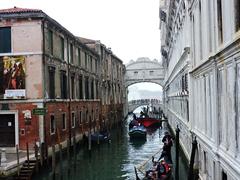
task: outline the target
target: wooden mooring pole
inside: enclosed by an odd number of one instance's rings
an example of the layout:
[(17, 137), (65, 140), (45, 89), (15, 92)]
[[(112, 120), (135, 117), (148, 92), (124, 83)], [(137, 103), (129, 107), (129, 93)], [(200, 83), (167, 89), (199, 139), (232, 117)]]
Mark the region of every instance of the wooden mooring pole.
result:
[(195, 180), (194, 167), (194, 163), (195, 155), (197, 148), (197, 142), (196, 137), (195, 137), (192, 143), (192, 150), (190, 160), (190, 162), (188, 176), (188, 180)]
[(27, 158), (28, 170), (30, 166), (29, 163), (29, 146), (28, 142), (26, 142), (27, 154)]
[(56, 168), (55, 170), (56, 164), (56, 163), (55, 159), (56, 161), (55, 156), (55, 145), (52, 145), (52, 171), (54, 175), (56, 171), (55, 172)]
[(19, 156), (19, 149), (18, 145), (16, 145), (16, 149), (17, 159), (17, 171), (18, 177), (20, 173), (20, 169)]
[(178, 126), (177, 125), (176, 132), (176, 160), (175, 175), (175, 180), (179, 180), (179, 134), (180, 130)]
[(39, 172), (39, 167), (38, 164), (39, 166), (38, 161), (39, 161), (38, 158), (38, 147), (36, 143), (36, 141), (34, 147), (35, 152), (36, 164), (36, 172)]

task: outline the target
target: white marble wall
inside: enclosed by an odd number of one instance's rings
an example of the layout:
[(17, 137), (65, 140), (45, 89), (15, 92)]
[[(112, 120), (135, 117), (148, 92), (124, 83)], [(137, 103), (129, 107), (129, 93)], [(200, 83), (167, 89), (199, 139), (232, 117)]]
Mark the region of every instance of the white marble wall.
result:
[(239, 61), (239, 32), (235, 31), (234, 16), (235, 9), (234, 0), (225, 1), (221, 1), (222, 25), (222, 40), (219, 38), (221, 33), (219, 23), (218, 1), (196, 0), (198, 1), (192, 1), (192, 5), (190, 10), (191, 28), (192, 37), (191, 49), (192, 65), (190, 70), (191, 74), (191, 90), (190, 104), (191, 108), (190, 115), (190, 119), (192, 119), (192, 130), (197, 137), (199, 145), (198, 154), (200, 175), (201, 179), (222, 179), (225, 172), (227, 179), (240, 179), (239, 143), (239, 120), (238, 116), (239, 108), (238, 96), (239, 92), (238, 83), (240, 79), (238, 67)]
[[(168, 64), (165, 77), (164, 95), (165, 97), (164, 101), (170, 125), (174, 128), (178, 125), (181, 130), (180, 137), (183, 148), (189, 158), (191, 150), (191, 135), (196, 136), (198, 143), (198, 147), (195, 164), (195, 168), (199, 168), (199, 173), (200, 179), (213, 180), (222, 180), (225, 173), (228, 180), (240, 180), (240, 174), (240, 104), (240, 33), (236, 26), (236, 14), (238, 10), (235, 4), (238, 0), (179, 0), (179, 2), (175, 1), (175, 9), (172, 11), (170, 3), (160, 3), (165, 5), (163, 9), (167, 14), (167, 20), (164, 27), (164, 22), (160, 22), (164, 30), (161, 35), (168, 53), (166, 60)], [(178, 94), (182, 91), (179, 82), (179, 78), (185, 72), (189, 73), (189, 92), (186, 97)], [(222, 14), (222, 27), (220, 26), (218, 14)], [(184, 47), (190, 47), (190, 51), (184, 55)], [(183, 1), (185, 3), (186, 11), (181, 11)], [(186, 99), (190, 104), (187, 108), (185, 103)], [(221, 1), (221, 13), (219, 13), (219, 4)], [(189, 112), (189, 120), (186, 115), (187, 109)], [(172, 31), (165, 28), (171, 26)], [(180, 28), (177, 26), (180, 21)], [(175, 16), (172, 18), (168, 17)]]

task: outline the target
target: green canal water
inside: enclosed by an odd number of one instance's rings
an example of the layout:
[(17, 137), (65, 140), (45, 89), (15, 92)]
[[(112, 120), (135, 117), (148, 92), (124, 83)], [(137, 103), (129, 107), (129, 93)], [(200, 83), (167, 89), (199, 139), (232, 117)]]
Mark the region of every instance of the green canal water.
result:
[[(161, 141), (164, 133), (165, 129), (159, 129), (153, 130), (148, 132), (146, 141), (130, 141), (128, 134), (128, 124), (127, 122), (121, 127), (111, 130), (111, 144), (106, 143), (99, 146), (93, 146), (90, 154), (86, 146), (80, 146), (74, 158), (73, 154), (70, 161), (65, 157), (62, 162), (58, 162), (55, 175), (54, 176), (50, 168), (47, 167), (34, 176), (33, 180), (101, 180), (135, 180), (134, 166), (138, 166), (142, 164), (151, 158), (156, 152), (160, 151), (163, 145)], [(179, 172), (180, 180), (187, 180), (187, 168), (180, 156), (180, 170)], [(173, 146), (172, 152), (173, 162), (175, 159), (175, 149)], [(139, 176), (142, 177), (141, 172), (138, 172)], [(155, 157), (158, 159), (159, 155), (158, 153)]]

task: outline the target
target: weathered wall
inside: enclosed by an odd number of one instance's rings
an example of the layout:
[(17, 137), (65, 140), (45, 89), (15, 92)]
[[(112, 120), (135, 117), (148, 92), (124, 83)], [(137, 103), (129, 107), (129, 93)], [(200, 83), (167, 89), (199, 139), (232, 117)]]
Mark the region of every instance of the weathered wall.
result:
[(13, 53), (41, 53), (42, 51), (42, 30), (41, 21), (33, 21), (35, 20), (27, 21), (19, 21), (13, 23), (11, 27), (12, 27), (12, 47)]

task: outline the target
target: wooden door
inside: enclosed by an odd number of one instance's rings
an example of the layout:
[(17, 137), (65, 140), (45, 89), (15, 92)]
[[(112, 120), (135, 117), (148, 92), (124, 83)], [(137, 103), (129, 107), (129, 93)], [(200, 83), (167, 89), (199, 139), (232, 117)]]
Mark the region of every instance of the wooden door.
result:
[(15, 115), (13, 114), (0, 114), (0, 143), (0, 147), (14, 147), (15, 145)]

